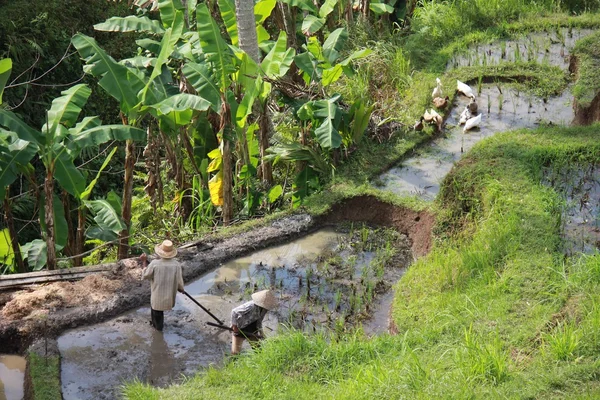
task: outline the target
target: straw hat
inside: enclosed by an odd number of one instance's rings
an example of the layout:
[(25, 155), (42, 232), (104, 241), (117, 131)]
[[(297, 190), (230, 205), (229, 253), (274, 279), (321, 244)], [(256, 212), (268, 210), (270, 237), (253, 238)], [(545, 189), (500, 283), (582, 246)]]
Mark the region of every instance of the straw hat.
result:
[(160, 245), (156, 245), (154, 249), (156, 254), (160, 257), (164, 259), (168, 259), (173, 258), (177, 255), (177, 250), (178, 249), (174, 248), (173, 243), (169, 240), (164, 240)]
[(255, 304), (259, 306), (268, 310), (272, 310), (278, 307), (278, 302), (274, 294), (271, 290), (265, 290), (254, 293), (251, 297)]

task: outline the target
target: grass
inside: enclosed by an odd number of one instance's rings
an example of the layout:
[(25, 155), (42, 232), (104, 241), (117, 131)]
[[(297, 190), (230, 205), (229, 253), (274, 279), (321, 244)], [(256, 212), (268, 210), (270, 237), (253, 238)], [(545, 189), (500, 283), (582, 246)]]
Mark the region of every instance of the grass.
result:
[(381, 398), (568, 398), (585, 394), (594, 397), (600, 394), (597, 380), (600, 327), (600, 254), (564, 261), (560, 247), (559, 216), (559, 195), (549, 187), (540, 184), (544, 168), (554, 164), (596, 162), (600, 159), (600, 145), (597, 140), (598, 125), (586, 128), (545, 128), (500, 134), (477, 145), (444, 182), (438, 206), (440, 210), (439, 239), (432, 252), (412, 266), (397, 286), (393, 317), (399, 332), (398, 336), (383, 336), (367, 339), (358, 331), (353, 334), (338, 336), (310, 336), (291, 331), (266, 342), (260, 350), (227, 362), (223, 368), (206, 370), (183, 384), (164, 389), (154, 389), (138, 382), (124, 387), (125, 398), (138, 399), (237, 398), (241, 397), (289, 399), (306, 398), (356, 399)]
[(598, 71), (600, 68), (600, 32), (598, 32), (578, 41), (572, 53), (577, 56), (578, 62), (578, 78), (573, 91), (574, 96), (579, 106), (584, 107), (589, 107), (594, 99), (600, 91), (600, 78)]
[(59, 356), (50, 356), (46, 358), (32, 352), (28, 358), (28, 369), (31, 379), (33, 395), (32, 399), (37, 400), (53, 400), (61, 398), (60, 371), (60, 365)]

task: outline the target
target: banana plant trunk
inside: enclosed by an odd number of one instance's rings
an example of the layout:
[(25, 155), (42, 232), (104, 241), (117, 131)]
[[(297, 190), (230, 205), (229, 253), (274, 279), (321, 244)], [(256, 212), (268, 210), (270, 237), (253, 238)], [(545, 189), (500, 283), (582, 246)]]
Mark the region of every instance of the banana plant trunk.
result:
[(63, 250), (63, 253), (69, 256), (77, 255), (75, 241), (76, 239), (74, 235), (73, 222), (71, 216), (71, 207), (70, 203), (69, 194), (66, 190), (62, 190), (62, 201), (64, 212), (65, 217), (67, 224), (67, 244)]
[(272, 166), (270, 162), (266, 161), (267, 151), (269, 147), (269, 135), (271, 122), (268, 114), (267, 101), (261, 107), (259, 119), (259, 134), (260, 138), (259, 143), (260, 148), (261, 164), (262, 180), (269, 185), (272, 185), (273, 181)]
[(78, 209), (78, 222), (75, 240), (74, 259), (74, 267), (82, 266), (83, 262), (83, 257), (82, 255), (84, 247), (84, 239), (86, 216), (86, 208), (82, 203)]
[(52, 170), (48, 167), (44, 186), (45, 200), (45, 216), (46, 234), (47, 256), (47, 270), (55, 270), (57, 265), (55, 245), (54, 217), (53, 200), (53, 192), (54, 188), (53, 181), (53, 175)]
[(119, 238), (118, 259), (123, 259), (128, 257), (129, 253), (129, 235), (131, 220), (131, 212), (133, 185), (133, 175), (135, 163), (135, 145), (133, 140), (127, 140), (126, 143), (125, 171), (124, 176), (124, 185), (122, 201), (122, 217), (125, 224), (126, 228), (119, 233)]
[(8, 189), (7, 194), (4, 199), (4, 214), (5, 220), (9, 233), (11, 240), (11, 246), (13, 251), (14, 257), (18, 272), (23, 273), (27, 272), (21, 253), (18, 241), (17, 233), (15, 227), (9, 200), (8, 199)]
[(233, 187), (232, 164), (232, 154), (229, 139), (223, 138), (224, 141), (223, 146), (222, 162), (223, 180), (223, 224), (228, 226), (233, 218)]

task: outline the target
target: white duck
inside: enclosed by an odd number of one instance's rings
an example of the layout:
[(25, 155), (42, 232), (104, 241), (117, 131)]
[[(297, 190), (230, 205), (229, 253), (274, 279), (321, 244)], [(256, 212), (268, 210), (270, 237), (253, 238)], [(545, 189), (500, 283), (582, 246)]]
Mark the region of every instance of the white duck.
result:
[(466, 123), (468, 119), (472, 118), (471, 117), (471, 114), (469, 109), (470, 108), (466, 107), (465, 108), (461, 114), (460, 115), (459, 120), (459, 124), (462, 125)]
[(436, 78), (436, 82), (437, 84), (432, 93), (432, 98), (443, 97), (441, 80), (438, 78)]
[(482, 114), (480, 114), (475, 117), (471, 118), (467, 120), (463, 129), (463, 133), (466, 133), (467, 131), (480, 125), (482, 118)]
[(461, 93), (470, 98), (475, 99), (475, 96), (473, 90), (466, 84), (458, 80), (457, 81), (457, 91)]

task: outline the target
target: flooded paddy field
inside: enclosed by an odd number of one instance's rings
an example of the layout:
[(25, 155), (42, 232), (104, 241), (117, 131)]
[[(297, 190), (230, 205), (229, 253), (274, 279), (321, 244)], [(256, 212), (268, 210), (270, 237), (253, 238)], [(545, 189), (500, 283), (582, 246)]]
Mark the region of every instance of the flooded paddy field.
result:
[(544, 32), (529, 33), (525, 36), (509, 40), (503, 40), (475, 46), (467, 52), (461, 52), (455, 55), (447, 64), (447, 70), (466, 66), (473, 66), (498, 65), (504, 63), (533, 62), (558, 66), (565, 68), (569, 66), (570, 51), (578, 40), (594, 32), (594, 30), (588, 29), (559, 28)]
[(483, 113), (481, 126), (463, 134), (463, 126), (459, 125), (459, 116), (470, 101), (464, 96), (457, 97), (447, 118), (443, 135), (422, 147), (417, 153), (380, 176), (374, 183), (381, 189), (404, 195), (415, 195), (427, 200), (433, 200), (438, 193), (442, 181), (456, 162), (478, 142), (497, 133), (522, 128), (534, 128), (542, 124), (568, 125), (575, 117), (571, 106), (572, 96), (568, 88), (559, 96), (549, 98), (545, 101), (534, 96), (509, 87), (493, 84), (483, 84), (477, 100), (480, 113)]
[[(398, 166), (379, 176), (373, 183), (381, 189), (391, 191), (397, 194), (418, 196), (426, 200), (433, 200), (438, 193), (442, 181), (457, 161), (478, 142), (497, 133), (522, 128), (534, 128), (542, 124), (569, 125), (574, 120), (573, 99), (570, 85), (560, 95), (542, 99), (530, 93), (520, 91), (505, 82), (483, 83), (473, 86), (477, 96), (478, 112), (482, 114), (482, 121), (479, 127), (463, 133), (463, 126), (459, 125), (460, 115), (470, 101), (464, 96), (456, 96), (446, 119), (442, 135), (424, 146)], [(566, 28), (549, 33), (535, 33), (516, 40), (502, 41), (475, 47), (467, 54), (459, 54), (447, 65), (448, 69), (464, 66), (479, 65), (493, 65), (505, 62), (510, 63), (518, 61), (535, 61), (559, 67), (567, 72), (569, 65), (568, 49), (572, 48), (577, 40), (592, 33), (592, 30), (570, 30)], [(455, 88), (444, 88), (449, 93), (454, 93)]]
[[(268, 287), (276, 292), (280, 305), (277, 310), (268, 313), (264, 322), (266, 336), (274, 335), (280, 329), (291, 327), (309, 332), (322, 331), (342, 332), (365, 321), (366, 331), (373, 334), (387, 330), (387, 321), (391, 296), (385, 294), (413, 259), (408, 238), (391, 229), (375, 229), (357, 224), (338, 228), (326, 228), (289, 243), (262, 250), (226, 263), (186, 286), (186, 291), (229, 326), (232, 308), (250, 299), (250, 294)], [(150, 308), (144, 307), (102, 323), (69, 331), (59, 337), (58, 343), (62, 359), (62, 375), (63, 395), (65, 399), (108, 399), (117, 396), (120, 382), (136, 379), (156, 385), (163, 386), (191, 375), (203, 367), (221, 364), (229, 352), (230, 332), (205, 325), (214, 321), (188, 298), (178, 294), (175, 309), (165, 313), (165, 328), (163, 333), (156, 332), (149, 324)]]
[(26, 361), (24, 357), (13, 355), (4, 355), (0, 354), (0, 400), (20, 400), (24, 398), (24, 384)]
[(548, 169), (545, 174), (544, 183), (555, 188), (564, 200), (561, 215), (561, 228), (565, 254), (569, 256), (579, 253), (592, 253), (600, 250), (600, 164), (595, 164), (584, 166), (575, 164), (556, 169)]

